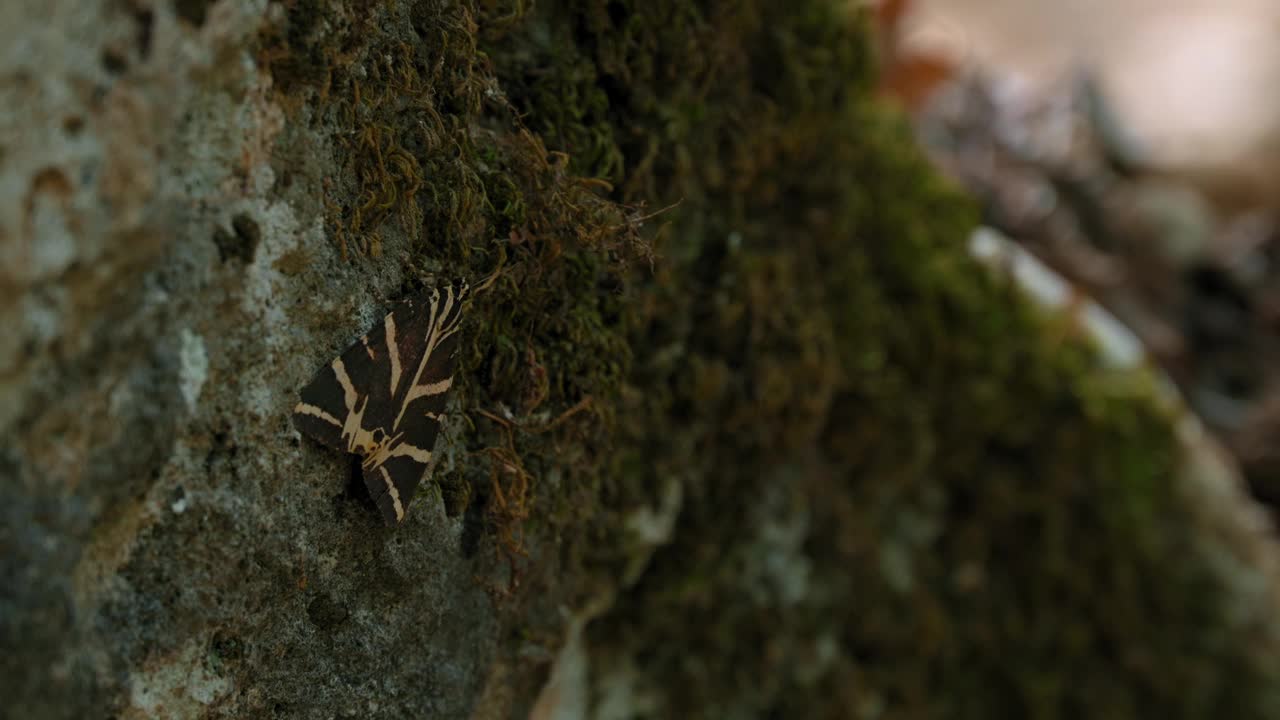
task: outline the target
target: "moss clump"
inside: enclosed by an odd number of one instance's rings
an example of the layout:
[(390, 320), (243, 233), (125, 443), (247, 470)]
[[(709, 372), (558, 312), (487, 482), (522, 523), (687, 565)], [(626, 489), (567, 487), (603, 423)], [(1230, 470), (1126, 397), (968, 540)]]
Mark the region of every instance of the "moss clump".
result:
[[(609, 456), (616, 401), (631, 361), (625, 308), (630, 267), (648, 267), (652, 253), (638, 231), (640, 210), (605, 199), (610, 183), (572, 171), (568, 154), (549, 151), (507, 102), (477, 45), (482, 14), (490, 28), (520, 20), (521, 13), (489, 7), (486, 15), (472, 3), (428, 2), (341, 5), (300, 1), (282, 4), (277, 22), (261, 34), (261, 53), (296, 121), (327, 126), (337, 172), (322, 179), (327, 221), (344, 258), (374, 270), (386, 262), (470, 279), (475, 291), (468, 345), (463, 348), (456, 389), (472, 430), (463, 440), (469, 457), (464, 476), (440, 478), (451, 516), (478, 504), (483, 527), (502, 569), (494, 569), (494, 587), (501, 595), (517, 585), (528, 564), (524, 524), (531, 522), (545, 540), (572, 523), (567, 506), (592, 507), (602, 464)], [(539, 487), (551, 472), (558, 478), (556, 489)]]
[[(1276, 711), (1277, 656), (1252, 650), (1249, 632), (1226, 618), (1221, 578), (1195, 556), (1191, 516), (1172, 483), (1175, 460), (1168, 419), (1133, 397), (1114, 397), (1085, 380), (1099, 371), (1086, 348), (1052, 342), (1042, 319), (966, 259), (961, 242), (975, 218), (968, 204), (930, 174), (898, 119), (876, 107), (862, 26), (828, 2), (725, 4), (569, 0), (544, 6), (492, 49), (505, 87), (543, 137), (573, 153), (579, 171), (609, 177), (618, 200), (681, 204), (663, 241), (664, 264), (644, 292), (644, 312), (630, 336), (634, 365), (615, 466), (601, 496), (602, 513), (649, 503), (668, 478), (683, 478), (685, 504), (672, 541), (594, 632), (595, 644), (636, 658), (679, 716), (982, 717), (1202, 717), (1228, 706), (1240, 717), (1268, 717)], [(613, 573), (625, 565), (629, 546), (616, 535), (589, 555)]]
[[(484, 510), (488, 546), (510, 561), (509, 647), (556, 642), (570, 608), (637, 565), (624, 518), (657, 502), (667, 482), (680, 482), (684, 504), (671, 541), (590, 634), (604, 666), (610, 652), (635, 658), (674, 716), (929, 717), (1198, 717), (1219, 709), (1244, 718), (1273, 716), (1280, 672), (1270, 648), (1253, 654), (1248, 633), (1230, 620), (1220, 580), (1192, 551), (1191, 516), (1172, 488), (1173, 447), (1166, 419), (1133, 398), (1116, 398), (1086, 382), (1095, 365), (1086, 348), (1052, 343), (1041, 319), (966, 259), (961, 244), (975, 213), (920, 162), (900, 121), (872, 104), (872, 65), (861, 23), (827, 0), (709, 4), (665, 0), (564, 0), (536, 4), (423, 2), (385, 6), (367, 14), (298, 2), (266, 45), (283, 92), (321, 97), (336, 119), (334, 199), (330, 220), (358, 262), (388, 262), (394, 247), (429, 267), (486, 278), (459, 376), (461, 404), (473, 410), (466, 478), (449, 480), (450, 497)], [(516, 661), (512, 683), (531, 692), (547, 665)], [(644, 212), (678, 202), (655, 232), (639, 227)], [(652, 265), (645, 237), (660, 249)]]

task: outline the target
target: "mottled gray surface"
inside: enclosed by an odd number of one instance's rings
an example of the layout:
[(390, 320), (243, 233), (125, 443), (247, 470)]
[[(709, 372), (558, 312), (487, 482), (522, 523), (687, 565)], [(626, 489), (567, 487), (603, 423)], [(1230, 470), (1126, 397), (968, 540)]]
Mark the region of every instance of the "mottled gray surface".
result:
[[(384, 305), (386, 291), (400, 281), (340, 262), (336, 245), (326, 240), (316, 190), (330, 155), (318, 135), (286, 124), (250, 54), (266, 3), (178, 3), (182, 18), (169, 4), (8, 2), (0, 10), (0, 317), (5, 329), (0, 347), (0, 646), (21, 651), (2, 654), (0, 689), (8, 717), (344, 717), (463, 716), (480, 688), (492, 653), (493, 607), (461, 550), (462, 518), (446, 519), (436, 494), (424, 493), (403, 529), (385, 530), (352, 477), (349, 461), (299, 438), (286, 417), (297, 388)], [(272, 157), (278, 142), (303, 150), (307, 165), (283, 168)]]

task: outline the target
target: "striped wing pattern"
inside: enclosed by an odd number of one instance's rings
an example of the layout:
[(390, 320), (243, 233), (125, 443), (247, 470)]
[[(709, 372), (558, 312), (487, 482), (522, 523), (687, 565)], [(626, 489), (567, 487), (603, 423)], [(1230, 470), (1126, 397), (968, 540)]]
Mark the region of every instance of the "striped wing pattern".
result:
[(433, 289), (427, 297), (402, 302), (332, 363), (322, 368), (302, 390), (292, 416), (296, 428), (326, 446), (361, 456), (363, 480), (388, 525), (396, 525), (403, 521), (408, 504), (430, 461), (454, 371), (462, 306), (469, 288), (465, 283)]

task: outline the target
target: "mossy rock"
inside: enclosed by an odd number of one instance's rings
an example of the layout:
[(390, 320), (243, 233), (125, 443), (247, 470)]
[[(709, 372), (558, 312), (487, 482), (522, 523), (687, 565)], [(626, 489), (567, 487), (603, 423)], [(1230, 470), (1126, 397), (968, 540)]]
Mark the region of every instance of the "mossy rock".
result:
[[(190, 717), (472, 716), (713, 717), (1277, 717), (1280, 672), (1271, 548), (1252, 554), (1181, 480), (1176, 418), (1098, 361), (1094, 350), (966, 255), (977, 210), (921, 158), (903, 118), (877, 100), (873, 44), (856, 3), (662, 0), (294, 1), (255, 8), (191, 2), (153, 12), (109, 10), (153, 63), (204, 60), (166, 111), (166, 87), (113, 55), (110, 71), (135, 85), (100, 95), (177, 132), (153, 159), (194, 196), (137, 201), (105, 247), (143, 247), (97, 276), (80, 266), (55, 281), (88, 298), (100, 287), (127, 287), (87, 317), (84, 343), (34, 345), (19, 377), (29, 386), (0, 452), (6, 522), (2, 637), (13, 640), (1, 690), (26, 717), (77, 717), (94, 710), (136, 718), (159, 710)], [(343, 478), (345, 462), (291, 437), (286, 416), (297, 387), (395, 297), (461, 275), (475, 288), (437, 468), (403, 527), (387, 532)], [(99, 198), (87, 171), (65, 181), (80, 203), (110, 218), (141, 184)], [(136, 142), (128, 122), (91, 119), (80, 131)]]
[[(1263, 602), (1245, 623), (1227, 611), (1232, 587), (1198, 549), (1196, 514), (1175, 479), (1180, 458), (1169, 417), (1142, 391), (1116, 393), (1092, 351), (968, 259), (963, 244), (975, 212), (920, 159), (900, 118), (877, 103), (867, 37), (858, 18), (827, 2), (733, 4), (565, 2), (544, 7), (491, 45), (503, 86), (546, 141), (571, 153), (580, 172), (609, 178), (616, 200), (671, 208), (658, 240), (660, 269), (632, 282), (641, 312), (628, 329), (633, 363), (621, 396), (613, 454), (598, 501), (611, 517), (653, 513), (672, 482), (682, 498), (671, 534), (603, 617), (589, 624), (585, 641), (597, 664), (592, 696), (598, 713), (620, 698), (656, 698), (652, 716), (713, 717), (1203, 717), (1222, 712), (1264, 718), (1277, 711), (1274, 629), (1262, 640), (1247, 630), (1266, 610)], [(597, 539), (582, 551), (616, 569), (638, 548), (614, 531), (618, 560)]]

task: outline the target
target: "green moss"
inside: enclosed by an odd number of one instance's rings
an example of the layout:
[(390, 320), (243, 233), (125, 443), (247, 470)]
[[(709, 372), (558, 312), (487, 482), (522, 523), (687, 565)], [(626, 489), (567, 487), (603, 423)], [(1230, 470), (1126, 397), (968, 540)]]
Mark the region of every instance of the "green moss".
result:
[[(560, 637), (566, 607), (615, 587), (643, 550), (625, 529), (628, 515), (659, 503), (667, 483), (680, 481), (684, 505), (672, 540), (591, 632), (593, 646), (631, 654), (672, 701), (674, 716), (917, 717), (1198, 717), (1220, 708), (1240, 717), (1268, 717), (1279, 673), (1273, 655), (1247, 653), (1250, 638), (1227, 620), (1221, 580), (1193, 554), (1192, 515), (1174, 493), (1169, 422), (1145, 402), (1109, 393), (1087, 348), (1055, 339), (1045, 320), (966, 258), (962, 243), (976, 213), (921, 162), (900, 119), (874, 104), (870, 47), (861, 24), (824, 0), (708, 4), (670, 0), (562, 0), (548, 3), (395, 3), (364, 13), (299, 2), (265, 40), (282, 93), (325, 99), (340, 176), (331, 181), (330, 226), (358, 263), (401, 262), (394, 245), (416, 265), (471, 277), (478, 292), (457, 393), (471, 420), (464, 477), (444, 480), (452, 515), (483, 508), (491, 578), (510, 589), (508, 650)], [(518, 661), (512, 682), (531, 692), (546, 666)], [(680, 203), (643, 224), (645, 214)]]
[[(1239, 646), (1250, 641), (1222, 618), (1219, 578), (1189, 558), (1191, 514), (1175, 494), (1169, 420), (1140, 399), (1114, 396), (1087, 380), (1100, 371), (1086, 348), (1055, 341), (1044, 320), (964, 257), (963, 242), (974, 211), (923, 166), (901, 121), (873, 105), (868, 46), (860, 28), (824, 2), (744, 3), (712, 10), (693, 3), (565, 1), (540, 10), (517, 41), (494, 49), (505, 84), (537, 130), (572, 153), (578, 170), (609, 177), (620, 201), (682, 202), (662, 243), (665, 264), (645, 290), (647, 311), (630, 336), (636, 356), (618, 456), (601, 499), (610, 512), (651, 501), (667, 477), (688, 477), (676, 536), (595, 632), (596, 642), (643, 659), (654, 685), (673, 695), (679, 715), (878, 716), (1199, 717), (1228, 704), (1244, 716), (1264, 717), (1274, 710), (1275, 657), (1257, 665)], [(798, 600), (761, 573), (775, 561), (809, 579)], [(791, 523), (802, 517), (802, 546), (777, 545), (761, 528)], [(617, 573), (632, 547), (615, 541), (616, 558), (597, 544), (588, 557)]]

